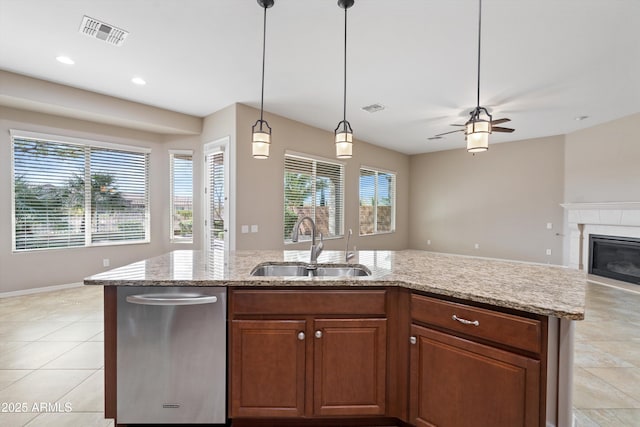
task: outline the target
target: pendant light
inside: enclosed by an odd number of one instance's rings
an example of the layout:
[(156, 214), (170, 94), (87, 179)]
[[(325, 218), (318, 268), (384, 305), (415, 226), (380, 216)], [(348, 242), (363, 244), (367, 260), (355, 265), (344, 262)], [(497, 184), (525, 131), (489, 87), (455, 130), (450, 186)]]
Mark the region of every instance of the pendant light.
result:
[(343, 120), (338, 123), (338, 125), (334, 131), (335, 135), (336, 155), (337, 159), (347, 159), (352, 157), (353, 133), (350, 123), (346, 119), (346, 91), (347, 85), (346, 81), (347, 73), (347, 10), (354, 5), (354, 0), (338, 0), (338, 6), (343, 9), (345, 13), (344, 52), (344, 86), (343, 109)]
[[(470, 113), (471, 117), (465, 124), (465, 136), (467, 143), (467, 151), (473, 153), (487, 151), (488, 147), (489, 136), (492, 132), (492, 116), (485, 108), (480, 106), (480, 82), (481, 32), (482, 0), (479, 0), (478, 43), (477, 81), (477, 104), (475, 109)], [(480, 117), (483, 112), (486, 118)]]
[(274, 5), (274, 0), (257, 0), (257, 3), (264, 9), (263, 28), (263, 44), (262, 67), (262, 81), (261, 100), (260, 119), (256, 121), (252, 128), (252, 154), (255, 159), (267, 159), (269, 156), (269, 151), (271, 140), (271, 128), (267, 122), (268, 121), (263, 120), (264, 92), (265, 51), (266, 43), (266, 19), (267, 9)]

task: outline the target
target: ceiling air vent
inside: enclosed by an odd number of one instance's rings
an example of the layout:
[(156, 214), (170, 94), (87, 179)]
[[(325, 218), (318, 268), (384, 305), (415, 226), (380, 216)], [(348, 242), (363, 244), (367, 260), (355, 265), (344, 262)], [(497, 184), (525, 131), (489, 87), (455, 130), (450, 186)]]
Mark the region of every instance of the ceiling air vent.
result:
[(381, 104), (376, 103), (367, 106), (361, 107), (361, 109), (370, 113), (373, 113), (384, 110), (385, 108), (385, 106)]
[(128, 35), (128, 32), (85, 15), (79, 28), (79, 32), (93, 38), (99, 39), (116, 46), (121, 46)]

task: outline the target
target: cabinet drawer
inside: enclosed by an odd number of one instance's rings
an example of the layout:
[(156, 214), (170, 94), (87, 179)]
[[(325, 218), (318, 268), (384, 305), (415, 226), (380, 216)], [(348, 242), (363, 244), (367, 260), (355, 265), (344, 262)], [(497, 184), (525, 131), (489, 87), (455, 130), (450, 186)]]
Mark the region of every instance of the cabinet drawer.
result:
[(418, 295), (412, 295), (411, 304), (411, 316), (416, 321), (444, 328), (449, 330), (484, 339), (516, 348), (537, 353), (541, 351), (542, 328), (540, 321), (461, 304)]
[(326, 314), (347, 315), (351, 316), (358, 315), (385, 315), (386, 311), (385, 298), (386, 290), (307, 290), (302, 291), (296, 290), (256, 290), (244, 289), (232, 291), (230, 299), (230, 310), (233, 315), (250, 315), (254, 314), (273, 315), (285, 314), (290, 315), (305, 315)]

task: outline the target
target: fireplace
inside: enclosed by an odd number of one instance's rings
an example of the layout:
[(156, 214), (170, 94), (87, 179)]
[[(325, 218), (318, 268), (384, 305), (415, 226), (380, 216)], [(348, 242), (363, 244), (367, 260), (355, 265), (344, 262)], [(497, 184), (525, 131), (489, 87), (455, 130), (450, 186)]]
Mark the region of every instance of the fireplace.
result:
[(635, 284), (640, 284), (640, 238), (621, 237), (591, 234), (589, 238), (589, 273), (596, 275), (603, 276)]

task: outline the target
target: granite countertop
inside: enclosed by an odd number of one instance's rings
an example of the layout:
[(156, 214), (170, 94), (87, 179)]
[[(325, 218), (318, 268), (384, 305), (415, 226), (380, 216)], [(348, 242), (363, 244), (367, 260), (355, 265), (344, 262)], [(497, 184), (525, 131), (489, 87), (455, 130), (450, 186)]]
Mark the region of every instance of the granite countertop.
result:
[[(576, 320), (584, 319), (586, 278), (584, 272), (561, 267), (445, 254), (414, 250), (392, 251), (359, 251), (350, 262), (363, 264), (371, 270), (371, 276), (353, 277), (256, 277), (249, 275), (255, 266), (263, 262), (309, 262), (309, 251), (285, 251), (247, 250), (227, 252), (219, 251), (210, 252), (179, 250), (95, 275), (84, 280), (85, 285), (124, 286), (229, 286), (282, 287), (327, 286), (396, 286), (554, 317)], [(344, 263), (344, 251), (324, 251), (317, 260), (319, 264)]]

